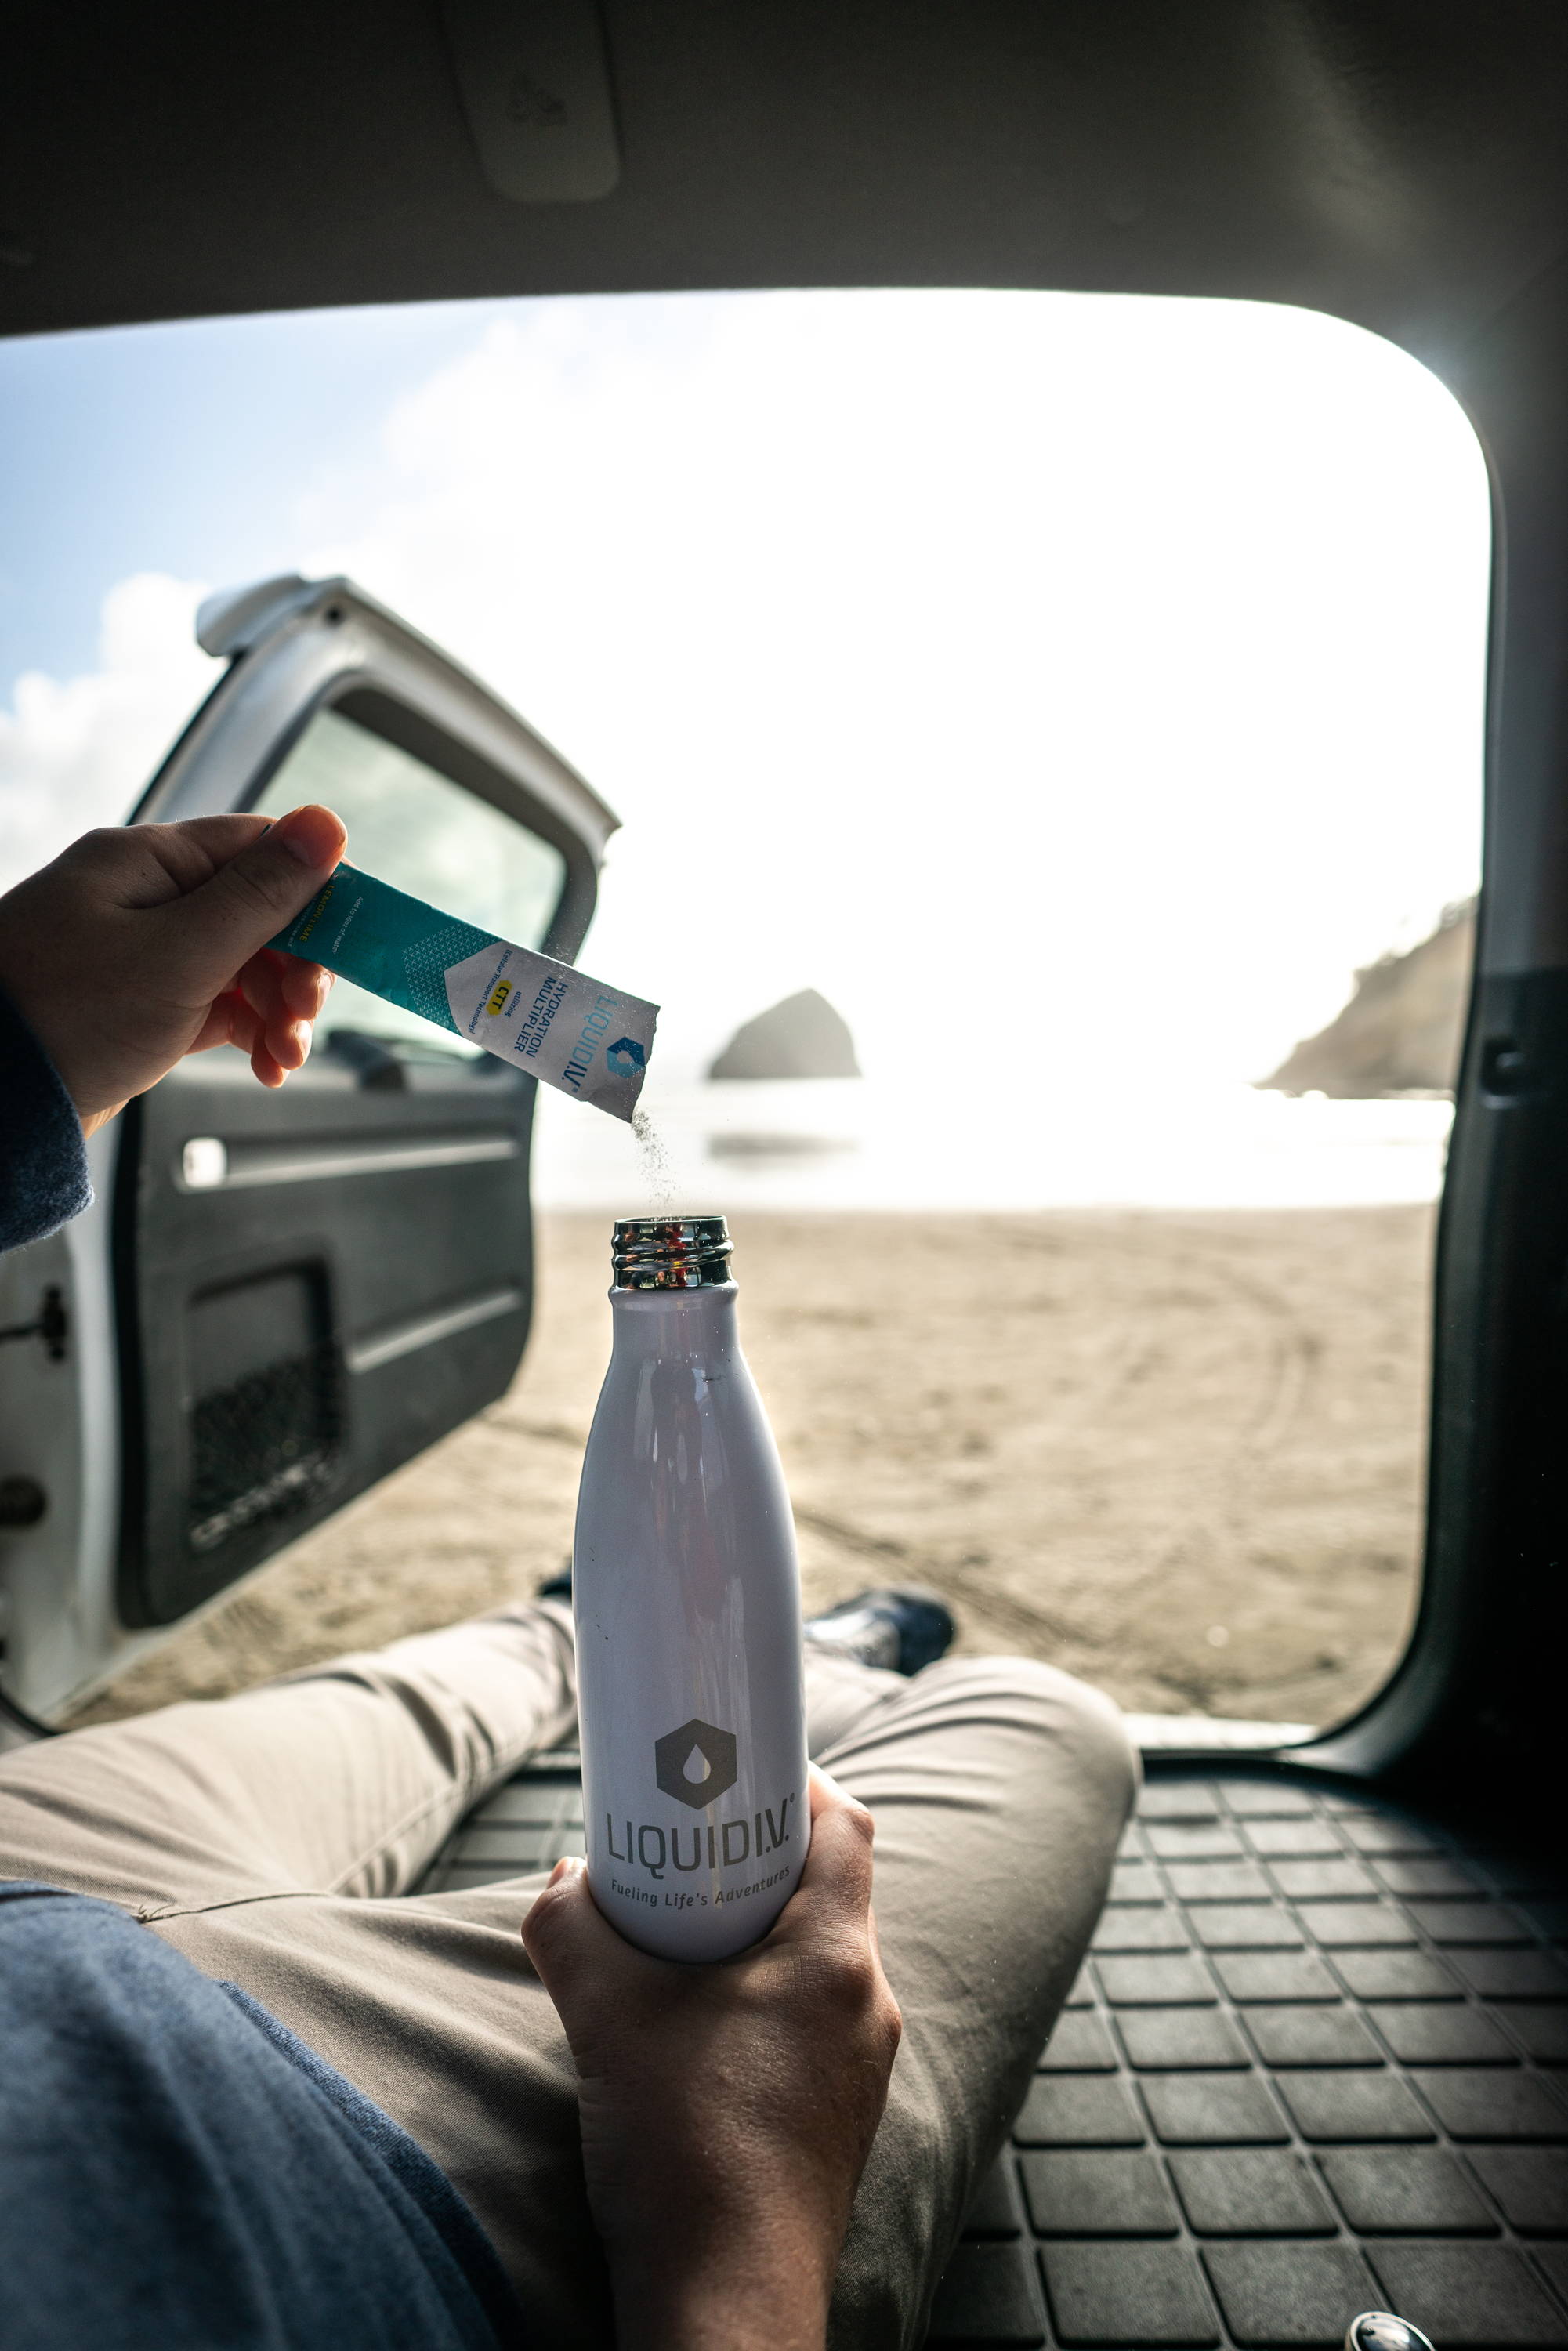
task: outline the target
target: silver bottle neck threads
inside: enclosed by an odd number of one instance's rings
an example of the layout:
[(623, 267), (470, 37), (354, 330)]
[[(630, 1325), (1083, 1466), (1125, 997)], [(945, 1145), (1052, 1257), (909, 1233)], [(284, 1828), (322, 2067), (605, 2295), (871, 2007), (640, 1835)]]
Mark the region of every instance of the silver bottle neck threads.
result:
[(646, 1217), (616, 1220), (612, 1232), (612, 1266), (617, 1289), (686, 1290), (730, 1283), (730, 1243), (726, 1218), (720, 1215), (691, 1217)]

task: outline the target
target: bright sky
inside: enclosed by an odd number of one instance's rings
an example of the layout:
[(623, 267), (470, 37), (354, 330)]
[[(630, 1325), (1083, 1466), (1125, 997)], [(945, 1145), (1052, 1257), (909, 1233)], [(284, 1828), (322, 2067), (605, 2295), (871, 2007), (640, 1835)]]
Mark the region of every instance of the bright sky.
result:
[(127, 807), (214, 672), (190, 639), (202, 590), (283, 570), (344, 571), (475, 667), (582, 768), (623, 816), (584, 961), (602, 976), (666, 1004), (660, 1042), (670, 1072), (704, 1061), (740, 1020), (796, 987), (818, 986), (844, 1011), (873, 1071), (924, 1056), (1005, 1077), (1019, 1050), (1102, 1084), (1256, 1078), (1339, 1007), (1357, 965), (1416, 936), (1477, 879), (1489, 514), (1483, 459), (1457, 403), (1417, 363), (1367, 334), (1304, 312), (1248, 305), (1032, 294), (888, 292), (565, 299), (125, 330), (0, 348), (0, 883)]

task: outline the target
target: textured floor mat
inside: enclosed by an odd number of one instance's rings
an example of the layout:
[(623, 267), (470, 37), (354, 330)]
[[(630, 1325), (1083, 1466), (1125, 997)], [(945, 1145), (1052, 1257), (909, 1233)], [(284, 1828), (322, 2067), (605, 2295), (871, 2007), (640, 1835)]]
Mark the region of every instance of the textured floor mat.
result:
[[(1009, 2148), (983, 2187), (938, 2294), (929, 2345), (1145, 2351), (1146, 2346), (1338, 2346), (1356, 2310), (1396, 2308), (1448, 2351), (1568, 2344), (1568, 1873), (1525, 1850), (1360, 1796), (1331, 1793), (1279, 1771), (1227, 1770), (1222, 1775), (1154, 1771), (1127, 1834), (1092, 1951), (1047, 2049)], [(575, 1756), (543, 1757), (469, 1818), (437, 1863), (427, 1890), (470, 1886), (538, 1868), (583, 1845)]]

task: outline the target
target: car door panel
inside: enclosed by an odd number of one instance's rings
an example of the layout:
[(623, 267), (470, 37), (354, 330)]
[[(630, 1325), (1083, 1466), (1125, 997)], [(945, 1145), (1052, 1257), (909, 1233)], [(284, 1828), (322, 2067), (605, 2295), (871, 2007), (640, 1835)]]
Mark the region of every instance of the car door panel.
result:
[(528, 1332), (533, 1264), (526, 1189), (533, 1084), (488, 1061), (411, 1070), (399, 1090), (369, 1089), (328, 1048), (285, 1088), (286, 1121), (239, 1065), (214, 1076), (192, 1061), (138, 1104), (121, 1152), (120, 1340), (125, 1461), (139, 1466), (124, 1510), (119, 1604), (125, 1623), (170, 1623), (503, 1393)]
[[(0, 1601), (13, 1605), (4, 1686), (25, 1705), (45, 1710), (99, 1681), (155, 1636), (506, 1391), (526, 1344), (533, 1294), (528, 1165), (536, 1081), (408, 1013), (340, 986), (327, 1000), (310, 1061), (277, 1093), (263, 1091), (231, 1050), (192, 1057), (128, 1110), (99, 1148), (100, 1206), (44, 1270), (61, 1265), (72, 1336), (51, 1416), (17, 1415), (4, 1471), (48, 1477), (50, 1507), (5, 1547)], [(208, 600), (197, 633), (229, 666), (143, 796), (135, 816), (152, 821), (337, 797), (370, 869), (465, 919), (570, 961), (586, 932), (612, 814), (565, 761), (470, 674), (347, 582), (289, 580)], [(0, 1361), (0, 1385), (31, 1367)], [(12, 1277), (22, 1298), (33, 1275), (25, 1264)]]

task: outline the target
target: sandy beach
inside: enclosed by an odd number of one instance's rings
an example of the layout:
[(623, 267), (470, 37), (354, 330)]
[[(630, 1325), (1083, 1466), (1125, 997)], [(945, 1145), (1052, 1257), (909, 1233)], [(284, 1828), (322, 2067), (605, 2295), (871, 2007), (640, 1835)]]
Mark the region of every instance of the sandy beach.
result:
[[(1416, 1596), (1425, 1440), (1431, 1209), (1404, 1207), (1003, 1215), (747, 1213), (734, 1221), (746, 1343), (776, 1429), (794, 1498), (809, 1606), (881, 1581), (920, 1580), (951, 1597), (967, 1651), (1018, 1650), (1060, 1662), (1140, 1711), (1329, 1723), (1376, 1687), (1403, 1642)], [(579, 1464), (609, 1344), (606, 1217), (549, 1214), (538, 1221), (538, 1310), (524, 1369), (504, 1399), (289, 1550), (100, 1695), (78, 1719), (100, 1720), (183, 1697), (216, 1696), (348, 1647), (372, 1644), (526, 1593), (569, 1560)]]

